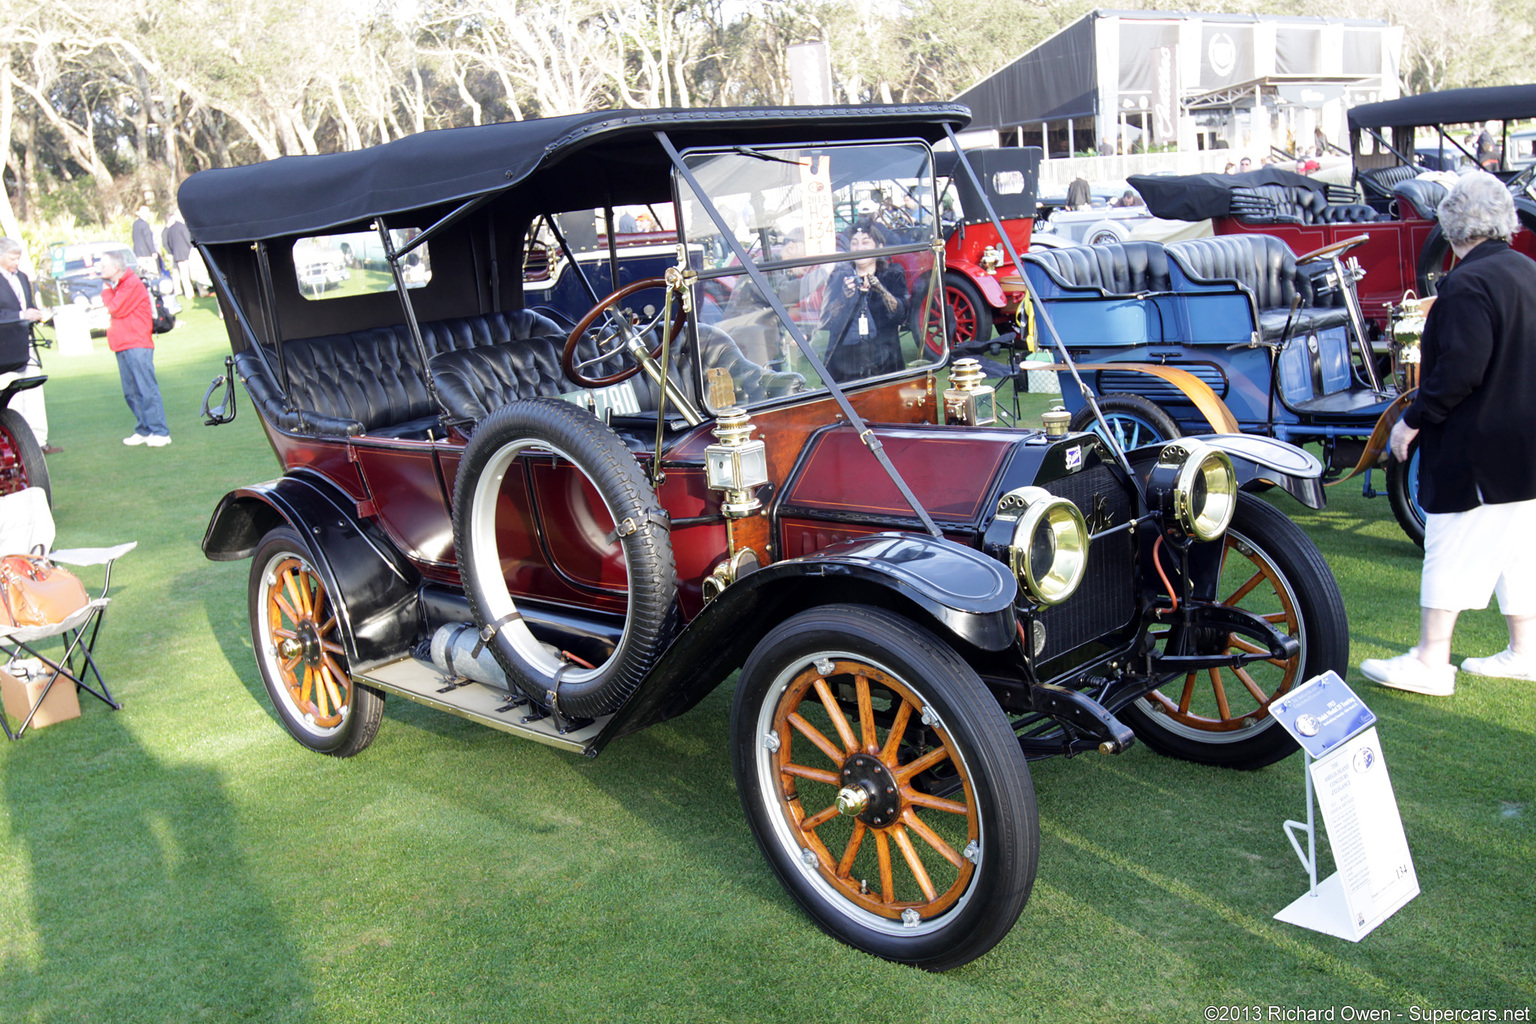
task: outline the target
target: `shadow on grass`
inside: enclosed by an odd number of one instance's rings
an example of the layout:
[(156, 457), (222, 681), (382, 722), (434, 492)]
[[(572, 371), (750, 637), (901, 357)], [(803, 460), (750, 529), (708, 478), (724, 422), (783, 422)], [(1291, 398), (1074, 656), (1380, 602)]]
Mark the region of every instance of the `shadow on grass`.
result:
[(258, 1019), (284, 1022), (310, 1020), (313, 1002), (304, 962), (244, 861), (240, 824), (217, 774), (203, 765), (168, 765), (141, 748), (121, 713), (86, 711), (86, 718), (25, 739), (2, 752), (11, 839), (29, 867), (30, 890), (8, 895), (22, 907), (30, 902), (30, 935), (0, 968), (0, 988), (11, 1019), (106, 1021)]

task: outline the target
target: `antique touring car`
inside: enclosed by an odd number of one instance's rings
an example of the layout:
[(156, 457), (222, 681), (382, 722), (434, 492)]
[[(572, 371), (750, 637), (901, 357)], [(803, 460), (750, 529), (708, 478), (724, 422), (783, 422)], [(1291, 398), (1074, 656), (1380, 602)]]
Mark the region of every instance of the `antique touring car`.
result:
[[(935, 229), (891, 237), (860, 218), (854, 198), (902, 180), (934, 197), (932, 145), (967, 123), (963, 106), (621, 111), (425, 133), (373, 149), (199, 173), (182, 186), (180, 204), (217, 282), (234, 349), (229, 377), (244, 382), (284, 471), (281, 479), (235, 489), (218, 504), (202, 544), (210, 559), (251, 559), (250, 618), (258, 667), (282, 723), (309, 749), (349, 757), (375, 739), (387, 693), (590, 757), (621, 736), (684, 713), (739, 668), (729, 740), (739, 797), (761, 849), (791, 894), (829, 934), (880, 956), (939, 970), (973, 960), (1006, 936), (1029, 898), (1039, 838), (1028, 758), (1126, 750), (1136, 738), (1169, 755), (1247, 769), (1275, 762), (1294, 748), (1266, 711), (1274, 698), (1318, 671), (1346, 669), (1348, 630), (1336, 582), (1305, 535), (1274, 507), (1239, 490), (1271, 485), (1320, 504), (1317, 460), (1274, 439), (1215, 435), (1127, 452), (1088, 433), (999, 427), (975, 364), (944, 369), (910, 303), (944, 294)], [(665, 276), (596, 295), (575, 325), (524, 304), (524, 250), (541, 231), (568, 245), (557, 225), (643, 203), (676, 225), (678, 260)], [(387, 252), (393, 276), (370, 292), (314, 294), (296, 280), (293, 252), (322, 238), (368, 231)], [(770, 312), (703, 323), (689, 312), (721, 299)]]

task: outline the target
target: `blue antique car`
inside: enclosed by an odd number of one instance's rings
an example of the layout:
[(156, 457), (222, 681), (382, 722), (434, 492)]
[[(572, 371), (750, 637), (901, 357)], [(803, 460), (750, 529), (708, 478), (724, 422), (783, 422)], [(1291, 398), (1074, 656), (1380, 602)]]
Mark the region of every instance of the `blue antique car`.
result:
[[(1298, 445), (1317, 444), (1334, 483), (1362, 474), (1364, 494), (1374, 497), (1373, 470), (1384, 468), (1386, 492), (1404, 533), (1422, 545), (1424, 515), (1417, 502), (1417, 446), (1404, 464), (1391, 457), (1384, 441), (1412, 393), (1417, 366), (1414, 302), (1403, 304), (1394, 320), (1402, 342), (1373, 341), (1355, 289), (1361, 271), (1348, 252), (1366, 242), (1365, 233), (1298, 257), (1281, 239), (1258, 233), (1192, 239), (1166, 244), (1142, 241), (1032, 252), (1023, 259), (1028, 280), (1077, 365), (1082, 387), (1068, 370), (1059, 374), (1073, 429), (1110, 430), (1125, 449), (1211, 431), (1262, 434)], [(1095, 392), (1105, 421), (1097, 425), (1082, 388)]]

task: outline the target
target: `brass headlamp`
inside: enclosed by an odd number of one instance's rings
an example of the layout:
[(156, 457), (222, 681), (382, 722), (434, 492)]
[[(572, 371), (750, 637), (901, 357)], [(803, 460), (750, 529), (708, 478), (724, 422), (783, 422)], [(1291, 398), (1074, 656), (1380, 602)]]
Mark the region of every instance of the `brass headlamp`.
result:
[(1166, 444), (1148, 479), (1148, 502), (1163, 513), (1165, 523), (1175, 520), (1185, 533), (1196, 541), (1211, 541), (1222, 535), (1236, 513), (1237, 479), (1230, 458), (1223, 452), (1204, 442), (1187, 437)]
[(999, 500), (998, 519), (1013, 519), (1015, 524), (1008, 550), (1009, 563), (1019, 583), (1042, 605), (1055, 605), (1069, 598), (1079, 586), (1086, 572), (1090, 535), (1081, 511), (1068, 499), (1054, 495), (1040, 487), (1026, 486), (1009, 491)]

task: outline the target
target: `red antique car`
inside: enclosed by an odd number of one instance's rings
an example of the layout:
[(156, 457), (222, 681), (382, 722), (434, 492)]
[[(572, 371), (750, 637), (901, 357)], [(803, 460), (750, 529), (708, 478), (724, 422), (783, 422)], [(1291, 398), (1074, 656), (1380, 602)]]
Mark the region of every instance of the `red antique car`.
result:
[[(232, 343), (231, 368), (250, 393), (282, 470), (279, 479), (235, 488), (217, 505), (202, 544), (210, 559), (252, 559), (248, 599), (256, 664), (282, 724), (307, 748), (341, 757), (361, 753), (380, 730), (386, 693), (587, 757), (638, 730), (682, 714), (738, 670), (729, 742), (737, 789), (758, 844), (787, 889), (827, 933), (877, 955), (935, 970), (966, 963), (1005, 938), (1034, 882), (1039, 834), (1028, 759), (1093, 751), (1112, 757), (1139, 739), (1167, 755), (1246, 769), (1270, 764), (1295, 750), (1267, 708), (1306, 677), (1347, 667), (1348, 628), (1336, 583), (1306, 536), (1273, 506), (1239, 490), (1271, 486), (1318, 505), (1318, 462), (1274, 439), (1211, 435), (1127, 452), (1088, 433), (999, 427), (976, 366), (957, 363), (943, 387), (903, 266), (917, 263), (934, 296), (943, 270), (935, 228), (881, 245), (856, 221), (839, 234), (839, 212), (881, 180), (934, 182), (932, 145), (967, 123), (965, 107), (939, 106), (606, 112), (419, 134), (371, 150), (197, 173), (182, 186), (179, 202), (216, 282)], [(681, 233), (678, 261), (660, 281), (639, 281), (599, 299), (570, 331), (524, 305), (523, 248), (549, 216), (636, 204), (663, 206)], [(373, 291), (305, 294), (294, 271), (294, 246), (372, 230), (393, 270)], [(768, 309), (747, 340), (689, 315), (717, 284)], [(750, 249), (750, 240), (798, 232), (803, 250)], [(702, 269), (688, 255), (728, 250), (734, 261)], [(626, 304), (648, 287), (664, 295), (649, 313)]]
[[(1362, 195), (1290, 171), (1270, 168), (1238, 175), (1134, 176), (1130, 180), (1155, 216), (1187, 220), (1213, 219), (1215, 234), (1267, 234), (1280, 238), (1296, 254), (1318, 251), (1364, 234), (1367, 238), (1350, 253), (1357, 267), (1359, 303), (1377, 341), (1387, 331), (1391, 312), (1409, 291), (1422, 298), (1435, 293), (1437, 280), (1452, 264), (1453, 255), (1436, 221), (1436, 212), (1447, 191), (1442, 183), (1418, 177), (1422, 172), (1413, 141), (1418, 127), (1536, 116), (1536, 85), (1456, 90), (1358, 106), (1349, 112), (1356, 182)], [(1536, 258), (1536, 166), (1506, 175), (1523, 228), (1512, 239), (1513, 247)], [(1448, 149), (1463, 145), (1439, 128)]]

